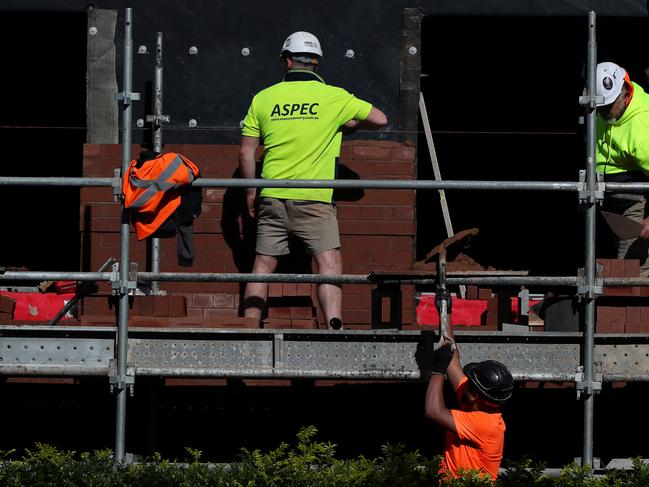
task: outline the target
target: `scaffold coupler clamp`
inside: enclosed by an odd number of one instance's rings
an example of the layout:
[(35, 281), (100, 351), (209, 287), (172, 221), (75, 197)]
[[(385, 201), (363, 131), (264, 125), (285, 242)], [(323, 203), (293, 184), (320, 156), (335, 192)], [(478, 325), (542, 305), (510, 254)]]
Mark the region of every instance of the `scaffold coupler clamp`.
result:
[(588, 189), (586, 178), (586, 170), (579, 170), (578, 195), (578, 201), (581, 206), (595, 204), (602, 205), (604, 199), (605, 187), (605, 183), (603, 179), (604, 175), (601, 173), (596, 173), (595, 190), (593, 196)]
[(125, 105), (130, 105), (132, 101), (140, 101), (140, 93), (134, 92), (129, 92), (123, 91), (125, 92), (119, 92), (115, 94), (115, 100), (120, 101)]
[(129, 294), (130, 291), (137, 289), (137, 284), (138, 262), (129, 262), (129, 270), (126, 274), (123, 279), (119, 270), (119, 263), (117, 262), (112, 265), (110, 278), (113, 295), (120, 295)]
[(135, 372), (134, 366), (126, 366), (126, 374), (120, 377), (116, 359), (111, 359), (109, 362), (109, 377), (110, 391), (111, 393), (118, 392), (125, 389), (128, 389), (129, 395), (134, 396)]
[(602, 364), (601, 362), (594, 362), (593, 367), (593, 380), (587, 381), (584, 371), (584, 366), (582, 365), (578, 366), (575, 376), (575, 385), (577, 397), (577, 401), (581, 399), (583, 393), (587, 397), (601, 392), (603, 383)]
[(113, 178), (112, 185), (114, 201), (117, 202), (123, 200), (123, 190), (122, 192), (123, 182), (121, 176), (121, 168), (113, 168)]
[(150, 115), (146, 115), (146, 122), (153, 123), (153, 125), (158, 126), (156, 127), (161, 127), (162, 123), (169, 123), (170, 121), (170, 116), (168, 115), (159, 115), (154, 114)]
[(585, 272), (585, 268), (578, 268), (577, 285), (577, 294), (583, 296), (587, 299), (594, 299), (603, 294), (603, 266), (600, 264), (596, 264), (594, 284), (592, 288), (588, 285)]
[(583, 106), (587, 106), (589, 109), (594, 110), (597, 108), (598, 103), (603, 104), (605, 100), (603, 96), (596, 96), (598, 95), (592, 96), (587, 94), (579, 97), (579, 104)]

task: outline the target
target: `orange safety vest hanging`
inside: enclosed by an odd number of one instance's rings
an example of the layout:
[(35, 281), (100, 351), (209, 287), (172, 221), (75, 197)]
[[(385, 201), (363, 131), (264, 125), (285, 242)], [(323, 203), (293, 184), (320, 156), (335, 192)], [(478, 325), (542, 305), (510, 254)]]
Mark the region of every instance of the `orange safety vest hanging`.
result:
[(181, 202), (181, 197), (184, 187), (192, 183), (200, 174), (200, 170), (193, 162), (183, 155), (169, 152), (161, 154), (155, 158), (144, 162), (141, 166), (137, 167), (138, 161), (132, 160), (127, 169), (127, 173), (123, 180), (123, 191), (125, 208), (129, 208), (135, 212), (133, 220), (138, 240), (143, 240), (155, 232), (179, 206)]

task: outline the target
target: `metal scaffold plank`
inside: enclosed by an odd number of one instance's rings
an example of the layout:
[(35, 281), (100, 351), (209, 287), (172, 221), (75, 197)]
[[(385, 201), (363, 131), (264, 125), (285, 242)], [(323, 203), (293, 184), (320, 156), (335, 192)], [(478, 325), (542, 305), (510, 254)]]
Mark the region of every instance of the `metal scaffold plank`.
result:
[[(128, 364), (136, 376), (187, 377), (307, 378), (413, 380), (421, 380), (426, 344), (432, 345), (432, 335), (415, 331), (379, 330), (332, 332), (324, 330), (256, 330), (154, 329), (134, 328), (129, 330)], [(111, 362), (115, 357), (115, 328), (0, 326), (0, 375), (51, 375), (59, 376), (108, 375)], [(559, 381), (574, 381), (581, 355), (581, 333), (553, 333), (457, 332), (457, 338), (464, 363), (489, 359), (499, 360), (509, 366), (517, 380)], [(603, 381), (649, 381), (649, 335), (597, 335), (594, 358), (601, 365)]]

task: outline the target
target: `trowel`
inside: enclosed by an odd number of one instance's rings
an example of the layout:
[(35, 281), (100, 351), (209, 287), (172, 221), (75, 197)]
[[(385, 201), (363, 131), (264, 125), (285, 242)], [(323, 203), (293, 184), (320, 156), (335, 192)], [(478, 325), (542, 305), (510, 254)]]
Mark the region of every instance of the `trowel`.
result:
[(614, 213), (606, 211), (600, 211), (601, 214), (612, 230), (619, 238), (625, 240), (639, 237), (643, 226), (639, 223), (627, 217)]

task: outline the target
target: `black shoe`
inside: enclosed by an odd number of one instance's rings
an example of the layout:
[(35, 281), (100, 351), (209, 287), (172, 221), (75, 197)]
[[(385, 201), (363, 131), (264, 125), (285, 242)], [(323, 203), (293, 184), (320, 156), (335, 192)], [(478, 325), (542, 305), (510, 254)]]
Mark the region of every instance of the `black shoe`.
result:
[(329, 327), (334, 330), (341, 330), (343, 325), (341, 319), (337, 318), (332, 318), (329, 323)]

